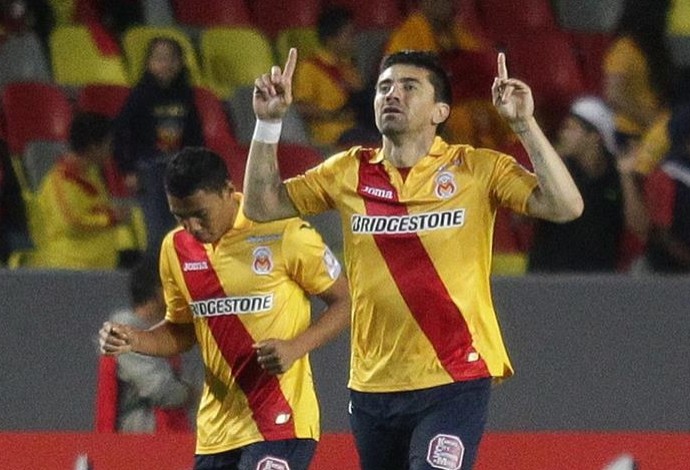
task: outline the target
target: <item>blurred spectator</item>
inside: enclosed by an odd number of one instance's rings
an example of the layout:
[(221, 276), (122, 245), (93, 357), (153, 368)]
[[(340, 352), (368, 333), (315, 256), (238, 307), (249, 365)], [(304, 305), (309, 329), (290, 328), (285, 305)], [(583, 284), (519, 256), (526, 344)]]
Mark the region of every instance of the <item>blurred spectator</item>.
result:
[[(135, 353), (123, 354), (117, 357), (117, 394), (118, 398), (117, 431), (124, 432), (164, 432), (168, 431), (191, 432), (193, 428), (190, 421), (195, 415), (201, 382), (199, 372), (202, 367), (196, 348), (185, 354), (187, 361), (183, 362), (181, 356), (166, 358), (147, 356)], [(164, 319), (166, 310), (162, 286), (155, 260), (147, 258), (130, 272), (129, 286), (132, 307), (115, 311), (110, 317), (110, 321), (134, 326), (141, 329), (149, 329)], [(183, 370), (183, 365), (191, 366)]]
[(690, 101), (674, 108), (668, 126), (669, 135), (671, 140), (671, 150), (661, 164), (648, 178), (645, 184), (646, 194), (646, 205), (649, 211), (650, 223), (645, 260), (647, 267), (656, 272), (671, 273), (690, 273)]
[(481, 35), (473, 33), (460, 22), (459, 2), (452, 0), (420, 0), (418, 9), (413, 11), (401, 25), (391, 33), (386, 49), (386, 54), (406, 49), (419, 50), (427, 50), (437, 53), (445, 69), (450, 75), (453, 94), (453, 104), (451, 114), (444, 126), (443, 133), (447, 140), (474, 146), (497, 149), (510, 154), (518, 144), (517, 139), (504, 121), (499, 116), (490, 100), (490, 87), (496, 72), (495, 53), (492, 46)]
[(35, 32), (41, 41), (47, 57), (49, 50), (49, 40), (50, 34), (55, 24), (55, 21), (52, 8), (46, 0), (0, 0), (0, 43), (6, 35), (20, 35), (28, 31)]
[(371, 101), (373, 94), (372, 87), (367, 87), (354, 61), (355, 33), (355, 26), (352, 12), (342, 7), (332, 7), (326, 9), (319, 15), (317, 29), (320, 46), (316, 53), (299, 63), (296, 70), (294, 89), (295, 102), (298, 110), (309, 126), (312, 142), (318, 146), (334, 146), (343, 138), (349, 142), (356, 140), (369, 142), (378, 140), (378, 134), (375, 129)]
[(666, 23), (670, 0), (626, 0), (615, 32), (616, 38), (604, 57), (604, 92), (607, 103), (614, 112), (617, 142), (620, 150), (625, 152), (642, 138), (643, 134), (659, 119), (665, 119), (664, 112), (667, 107), (673, 72), (673, 66), (666, 42)]
[(614, 156), (616, 149), (613, 116), (601, 99), (593, 97), (584, 97), (575, 101), (570, 108), (570, 113), (561, 126), (556, 147), (563, 158), (584, 200), (585, 206), (581, 217), (571, 222), (560, 224), (543, 221), (537, 221), (533, 246), (530, 253), (529, 272), (593, 272), (616, 271), (618, 248), (623, 228), (623, 206), (621, 185)]
[(37, 246), (36, 258), (32, 264), (36, 266), (72, 269), (115, 269), (118, 264), (118, 225), (129, 221), (129, 209), (113, 204), (102, 175), (103, 163), (112, 153), (112, 132), (110, 120), (105, 116), (94, 113), (84, 113), (75, 115), (71, 126), (69, 139), (70, 151), (58, 160), (41, 184), (38, 195), (38, 205), (40, 213), (40, 233), (35, 234)]
[(28, 250), (34, 248), (28, 231), (25, 207), (21, 194), (21, 190), (12, 167), (6, 143), (0, 139), (0, 265), (6, 264), (11, 254), (17, 250)]
[(158, 37), (149, 43), (145, 61), (146, 69), (141, 79), (133, 89), (116, 121), (115, 144), (115, 159), (119, 168), (125, 176), (125, 182), (130, 192), (137, 195), (144, 213), (147, 232), (147, 252), (157, 256), (163, 236), (177, 224), (169, 211), (163, 184), (163, 172), (168, 158), (184, 146), (200, 146), (204, 144), (201, 125), (194, 99), (194, 90), (190, 84), (181, 46), (174, 39)]

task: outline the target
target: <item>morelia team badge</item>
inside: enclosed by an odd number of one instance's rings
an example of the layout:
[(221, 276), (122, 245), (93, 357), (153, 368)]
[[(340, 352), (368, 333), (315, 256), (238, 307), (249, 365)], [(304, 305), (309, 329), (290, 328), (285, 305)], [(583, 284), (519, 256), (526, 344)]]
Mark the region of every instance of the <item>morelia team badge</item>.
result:
[(257, 465), (256, 470), (290, 470), (288, 462), (282, 459), (277, 458), (273, 457), (264, 457)]
[(443, 199), (448, 199), (454, 195), (457, 191), (457, 184), (454, 176), (451, 172), (443, 171), (436, 176), (435, 181), (435, 193), (438, 198)]
[(268, 247), (262, 246), (254, 249), (253, 254), (252, 270), (257, 274), (262, 275), (269, 274), (273, 269), (273, 265), (272, 252)]

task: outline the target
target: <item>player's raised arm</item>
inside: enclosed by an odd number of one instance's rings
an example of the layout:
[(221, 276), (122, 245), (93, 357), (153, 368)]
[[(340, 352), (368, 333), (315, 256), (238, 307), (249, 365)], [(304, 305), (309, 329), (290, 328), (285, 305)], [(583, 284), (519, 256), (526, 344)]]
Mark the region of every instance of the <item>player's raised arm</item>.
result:
[(538, 180), (538, 185), (528, 200), (528, 213), (532, 216), (558, 222), (570, 221), (581, 215), (584, 205), (579, 191), (562, 160), (544, 134), (534, 117), (534, 99), (530, 88), (523, 82), (513, 78), (509, 78), (504, 53), (498, 53), (497, 74), (492, 87), (492, 97), (499, 114), (506, 120), (517, 135), (528, 153)]
[(248, 218), (258, 221), (265, 221), (285, 218), (297, 215), (297, 211), (294, 207), (283, 184), (278, 170), (277, 155), (277, 146), (280, 136), (282, 120), (292, 101), (292, 81), (297, 59), (297, 50), (291, 48), (283, 71), (279, 66), (273, 66), (269, 73), (264, 74), (256, 79), (253, 100), (253, 107), (257, 121), (248, 156), (243, 189), (245, 194), (244, 211)]

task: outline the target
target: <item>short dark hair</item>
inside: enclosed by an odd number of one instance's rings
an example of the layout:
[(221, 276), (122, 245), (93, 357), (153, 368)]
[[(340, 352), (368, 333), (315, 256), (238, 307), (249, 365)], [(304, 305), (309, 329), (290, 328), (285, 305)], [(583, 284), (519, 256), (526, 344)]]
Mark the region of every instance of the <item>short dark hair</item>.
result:
[(345, 26), (353, 22), (354, 15), (348, 8), (337, 6), (326, 8), (319, 16), (317, 23), (317, 34), (318, 38), (321, 43), (325, 42), (326, 40), (339, 34)]
[(386, 56), (382, 59), (379, 70), (379, 75), (387, 69), (394, 65), (400, 64), (413, 66), (425, 69), (429, 72), (429, 79), (435, 91), (434, 97), (437, 102), (441, 102), (452, 105), (452, 98), (451, 83), (448, 74), (441, 64), (437, 54), (430, 51), (403, 50)]
[(225, 188), (230, 180), (228, 169), (223, 159), (213, 151), (200, 147), (186, 147), (172, 157), (167, 163), (164, 178), (165, 186), (167, 193), (174, 197), (185, 198), (200, 190), (220, 192)]
[(129, 274), (129, 287), (130, 295), (133, 306), (140, 306), (153, 299), (158, 295), (158, 291), (162, 286), (159, 274), (158, 265), (155, 258), (149, 256), (144, 258), (132, 268)]
[(99, 113), (89, 112), (82, 112), (76, 114), (73, 118), (70, 129), (69, 136), (69, 141), (70, 147), (74, 152), (81, 153), (88, 149), (89, 146), (103, 143), (111, 136), (112, 130), (112, 120), (105, 115)]

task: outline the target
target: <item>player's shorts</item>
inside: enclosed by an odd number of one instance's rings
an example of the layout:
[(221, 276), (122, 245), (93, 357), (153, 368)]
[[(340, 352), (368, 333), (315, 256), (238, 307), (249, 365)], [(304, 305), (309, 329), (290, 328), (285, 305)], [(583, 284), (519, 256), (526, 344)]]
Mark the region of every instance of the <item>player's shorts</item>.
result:
[(350, 421), (360, 459), (361, 470), (467, 470), (472, 468), (486, 422), (490, 392), (491, 380), (486, 378), (413, 391), (385, 393), (371, 393), (351, 391)]
[(312, 439), (291, 439), (276, 441), (265, 441), (252, 444), (236, 449), (220, 453), (203, 455), (199, 454), (195, 455), (195, 463), (194, 470), (262, 470), (266, 469), (275, 470), (307, 470), (315, 452), (316, 446), (316, 441)]

